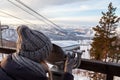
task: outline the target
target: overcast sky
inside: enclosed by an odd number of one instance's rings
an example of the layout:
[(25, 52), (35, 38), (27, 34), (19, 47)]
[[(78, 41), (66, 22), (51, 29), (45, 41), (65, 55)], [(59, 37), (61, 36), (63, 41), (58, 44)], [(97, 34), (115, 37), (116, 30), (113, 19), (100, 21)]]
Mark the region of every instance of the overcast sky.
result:
[[(108, 4), (111, 2), (112, 2), (114, 7), (117, 7), (116, 14), (118, 16), (120, 16), (120, 0), (19, 0), (21, 1), (39, 13), (52, 21), (57, 24), (62, 25), (60, 24), (69, 25), (82, 25), (93, 26), (98, 24), (99, 20), (102, 15), (101, 14), (102, 10), (104, 12), (106, 12)], [(0, 19), (2, 24), (15, 24), (19, 23), (23, 24), (28, 23), (43, 23), (42, 21), (43, 19), (37, 15), (26, 8), (22, 6), (14, 0), (0, 0)], [(11, 1), (20, 6), (26, 10), (30, 13), (37, 17), (39, 17), (39, 20), (31, 15), (22, 10), (9, 2), (10, 1)], [(23, 21), (19, 20), (12, 17), (8, 16), (11, 15), (12, 15), (20, 19), (25, 20)], [(5, 14), (5, 13), (10, 14), (8, 15)]]

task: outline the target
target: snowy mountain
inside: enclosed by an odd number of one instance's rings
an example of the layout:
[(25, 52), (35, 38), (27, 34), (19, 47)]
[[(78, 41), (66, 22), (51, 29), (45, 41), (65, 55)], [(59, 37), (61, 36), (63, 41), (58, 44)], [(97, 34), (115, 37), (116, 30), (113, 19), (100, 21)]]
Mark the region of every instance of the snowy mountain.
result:
[[(52, 26), (44, 26), (46, 25), (43, 26), (43, 25), (41, 26), (36, 28), (38, 30), (42, 31), (44, 33), (53, 40), (74, 40), (87, 39), (91, 39), (92, 38), (94, 34), (93, 30), (89, 27), (84, 28), (86, 27), (79, 27), (81, 26), (77, 27), (79, 26), (75, 27), (77, 26), (72, 26), (62, 25), (61, 28), (63, 29), (59, 29), (59, 30), (55, 28)], [(48, 28), (44, 28), (43, 30), (43, 28), (41, 29), (42, 26), (45, 27), (49, 27)]]
[(8, 40), (12, 41), (16, 41), (17, 37), (17, 34), (15, 29), (10, 29), (12, 28), (4, 30), (2, 32), (2, 38)]
[[(78, 28), (72, 27), (74, 28), (70, 27), (70, 29), (68, 26), (64, 26), (64, 27), (68, 27), (68, 28), (61, 29), (57, 29), (54, 27), (45, 25), (42, 25), (38, 26), (33, 26), (35, 27), (31, 26), (30, 28), (41, 31), (42, 32), (46, 35), (52, 40), (76, 40), (87, 39), (91, 39), (92, 38), (94, 33), (91, 29), (87, 28)], [(2, 30), (2, 38), (7, 40), (16, 41), (17, 37), (16, 29), (12, 27), (10, 27), (7, 29)]]

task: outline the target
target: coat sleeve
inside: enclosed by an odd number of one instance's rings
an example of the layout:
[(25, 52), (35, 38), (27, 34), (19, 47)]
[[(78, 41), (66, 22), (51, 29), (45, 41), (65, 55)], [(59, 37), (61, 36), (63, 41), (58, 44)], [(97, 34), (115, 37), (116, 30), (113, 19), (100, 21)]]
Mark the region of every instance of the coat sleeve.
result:
[(74, 76), (72, 74), (65, 72), (63, 78), (63, 80), (74, 80)]
[(0, 67), (0, 80), (12, 80), (14, 79), (10, 78)]

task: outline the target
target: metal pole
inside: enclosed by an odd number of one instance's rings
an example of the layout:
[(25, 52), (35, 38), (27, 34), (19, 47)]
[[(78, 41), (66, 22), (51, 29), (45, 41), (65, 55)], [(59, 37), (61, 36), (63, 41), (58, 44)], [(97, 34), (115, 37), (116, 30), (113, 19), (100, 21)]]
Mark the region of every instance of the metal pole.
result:
[[(3, 47), (2, 36), (2, 31), (1, 20), (0, 22), (0, 47)], [(2, 59), (4, 57), (3, 53), (2, 55)]]
[(2, 36), (1, 31), (1, 20), (0, 23), (0, 47), (2, 43), (1, 42), (1, 36), (2, 38), (1, 34)]
[(3, 47), (2, 38), (2, 31), (1, 20), (0, 22), (0, 38), (1, 42), (0, 40), (1, 45), (0, 43), (1, 47)]

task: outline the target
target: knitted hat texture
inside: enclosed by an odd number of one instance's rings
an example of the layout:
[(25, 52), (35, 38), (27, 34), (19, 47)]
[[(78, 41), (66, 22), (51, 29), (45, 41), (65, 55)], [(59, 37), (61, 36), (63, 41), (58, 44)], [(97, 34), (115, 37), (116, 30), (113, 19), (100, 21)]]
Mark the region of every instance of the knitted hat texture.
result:
[(19, 52), (18, 54), (24, 57), (26, 57), (34, 61), (39, 62), (41, 61), (39, 60), (43, 60), (46, 59), (51, 52), (52, 50), (52, 44), (49, 38), (46, 36), (41, 32), (34, 30), (31, 29), (24, 25), (22, 25), (17, 28), (17, 32), (19, 37), (18, 39), (21, 39)]

